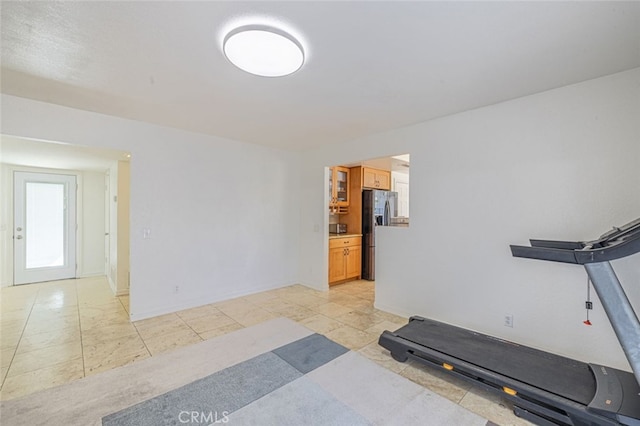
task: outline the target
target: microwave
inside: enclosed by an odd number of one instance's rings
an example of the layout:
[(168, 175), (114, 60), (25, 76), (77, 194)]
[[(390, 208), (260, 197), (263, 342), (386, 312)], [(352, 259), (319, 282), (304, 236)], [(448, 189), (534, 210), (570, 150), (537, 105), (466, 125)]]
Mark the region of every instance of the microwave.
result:
[(329, 233), (336, 234), (340, 234), (347, 233), (347, 225), (345, 224), (329, 224)]

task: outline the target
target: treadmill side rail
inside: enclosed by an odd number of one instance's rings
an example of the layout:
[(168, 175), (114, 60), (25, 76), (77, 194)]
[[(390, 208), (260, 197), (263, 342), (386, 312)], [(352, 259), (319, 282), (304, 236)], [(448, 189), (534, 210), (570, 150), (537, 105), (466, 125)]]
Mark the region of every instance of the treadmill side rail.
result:
[(625, 425), (634, 426), (640, 426), (640, 386), (632, 374), (624, 371), (613, 369), (618, 377), (619, 381), (621, 384), (624, 396), (621, 408), (618, 412), (617, 417), (619, 422)]
[[(533, 387), (495, 372), (490, 371), (460, 359), (412, 342), (403, 338), (402, 328), (394, 332), (384, 331), (379, 339), (379, 344), (389, 350), (394, 359), (403, 362), (410, 358), (433, 367), (442, 368), (444, 362), (453, 368), (447, 370), (449, 374), (469, 382), (484, 389), (495, 392), (512, 402), (519, 410), (514, 409), (515, 414), (525, 414), (524, 418), (539, 424), (588, 425), (611, 426), (620, 424), (615, 418), (605, 417), (596, 412), (588, 410), (586, 406), (548, 392), (542, 389)], [(507, 394), (502, 390), (505, 386), (516, 391), (515, 395)], [(546, 424), (540, 419), (548, 419)]]

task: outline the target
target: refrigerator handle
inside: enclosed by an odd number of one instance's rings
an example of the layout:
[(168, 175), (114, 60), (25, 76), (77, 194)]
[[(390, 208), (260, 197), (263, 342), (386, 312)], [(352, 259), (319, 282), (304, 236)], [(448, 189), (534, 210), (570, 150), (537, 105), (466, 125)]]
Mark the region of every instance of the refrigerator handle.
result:
[(388, 200), (386, 200), (385, 203), (384, 211), (383, 224), (385, 226), (389, 226), (390, 220), (390, 204)]

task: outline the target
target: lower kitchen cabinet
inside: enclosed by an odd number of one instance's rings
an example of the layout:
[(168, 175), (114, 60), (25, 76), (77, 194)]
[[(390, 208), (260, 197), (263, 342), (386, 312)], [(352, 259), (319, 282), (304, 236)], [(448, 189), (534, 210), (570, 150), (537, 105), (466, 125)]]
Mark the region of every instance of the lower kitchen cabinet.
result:
[(361, 264), (362, 260), (361, 257), (362, 249), (361, 245), (355, 246), (347, 247), (346, 264), (346, 278), (360, 278), (361, 272)]
[(344, 280), (346, 276), (346, 267), (345, 254), (346, 248), (341, 247), (337, 248), (329, 249), (329, 284), (339, 281)]
[(362, 237), (353, 237), (333, 238), (329, 240), (329, 284), (331, 285), (352, 279), (358, 279), (361, 275)]

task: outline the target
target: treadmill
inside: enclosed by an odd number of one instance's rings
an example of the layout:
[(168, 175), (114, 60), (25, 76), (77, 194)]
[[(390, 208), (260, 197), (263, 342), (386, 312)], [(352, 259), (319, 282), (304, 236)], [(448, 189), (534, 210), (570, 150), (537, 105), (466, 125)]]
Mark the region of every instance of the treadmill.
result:
[(407, 325), (394, 332), (384, 331), (379, 339), (379, 344), (389, 350), (394, 359), (402, 363), (410, 358), (438, 368), (443, 368), (451, 374), (486, 389), (498, 392), (513, 403), (515, 415), (539, 425), (621, 425), (640, 426), (640, 323), (609, 261), (640, 253), (640, 219), (621, 227), (617, 227), (593, 241), (581, 242), (530, 240), (530, 246), (511, 246), (512, 256), (584, 265), (634, 373), (595, 364), (589, 364), (465, 329), (417, 316), (411, 317)]

